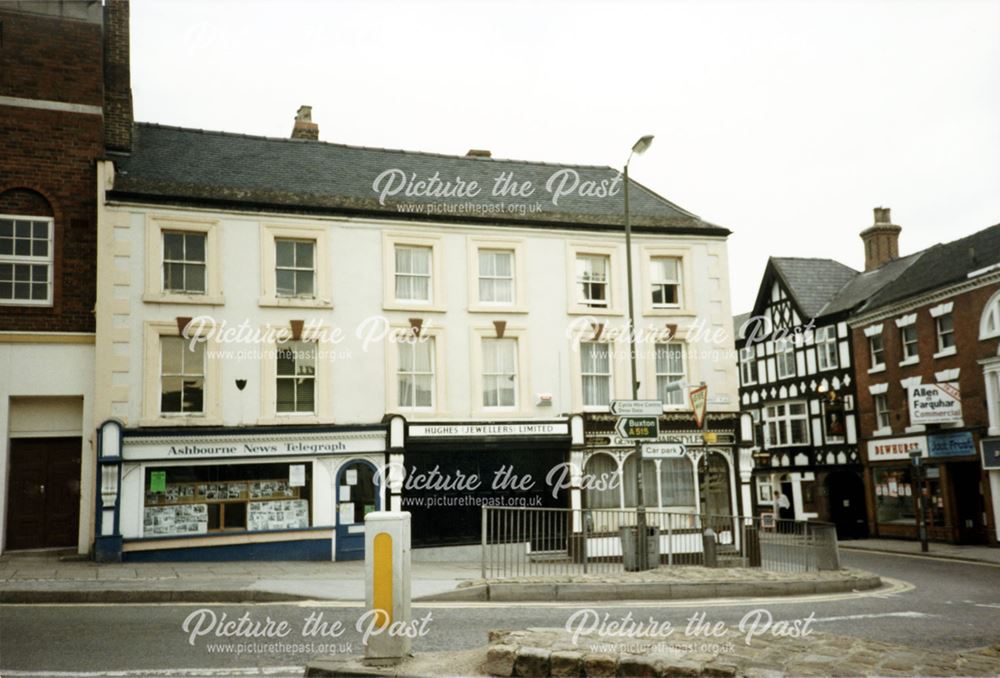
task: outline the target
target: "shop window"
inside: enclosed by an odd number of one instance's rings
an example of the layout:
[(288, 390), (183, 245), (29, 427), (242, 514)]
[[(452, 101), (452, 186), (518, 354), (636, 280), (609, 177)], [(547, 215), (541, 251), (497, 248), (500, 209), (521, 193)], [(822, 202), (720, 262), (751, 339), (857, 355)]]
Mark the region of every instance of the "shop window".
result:
[(883, 524), (893, 524), (914, 525), (916, 518), (911, 472), (910, 468), (881, 469), (876, 467), (874, 470), (877, 522)]
[(0, 216), (0, 304), (23, 305), (52, 305), (53, 220), (49, 218), (14, 216)]
[(206, 534), (230, 531), (269, 531), (306, 528), (310, 526), (310, 509), (311, 463), (296, 464), (286, 463), (146, 467), (144, 486), (145, 495), (143, 536), (148, 537)]
[(838, 352), (835, 326), (828, 326), (817, 329), (816, 334), (816, 346), (818, 357), (818, 365), (820, 370), (826, 370), (835, 369), (838, 365)]
[(657, 344), (655, 357), (656, 369), (656, 385), (658, 398), (663, 402), (664, 406), (678, 407), (685, 405), (685, 391), (677, 386), (686, 380), (684, 345), (677, 342)]
[(163, 291), (167, 293), (192, 294), (202, 295), (206, 293), (206, 246), (207, 234), (202, 232), (163, 231)]
[(205, 368), (205, 344), (200, 341), (192, 342), (180, 337), (161, 337), (160, 402), (160, 413), (165, 415), (180, 414), (187, 415), (204, 413)]
[(275, 238), (275, 292), (277, 297), (310, 299), (315, 297), (316, 289), (316, 272), (315, 261), (316, 241), (281, 238)]
[(316, 355), (316, 344), (311, 342), (291, 342), (277, 348), (277, 372), (276, 377), (277, 413), (313, 413), (315, 409)]
[(681, 508), (687, 509), (695, 507), (695, 484), (694, 467), (688, 458), (665, 458), (660, 461), (660, 470), (659, 474), (661, 506), (666, 509)]
[[(635, 452), (626, 458), (623, 468), (624, 508), (632, 508), (638, 506), (638, 484)], [(647, 459), (642, 462), (645, 506), (655, 508), (659, 506), (657, 472), (654, 461)]]
[(585, 494), (585, 504), (588, 509), (615, 509), (620, 508), (621, 500), (620, 490), (621, 486), (621, 476), (616, 462), (610, 455), (600, 453), (591, 455), (584, 468), (584, 475), (586, 479)]
[(599, 342), (581, 342), (580, 347), (583, 402), (584, 407), (605, 408), (609, 406), (612, 395), (611, 349), (609, 343)]

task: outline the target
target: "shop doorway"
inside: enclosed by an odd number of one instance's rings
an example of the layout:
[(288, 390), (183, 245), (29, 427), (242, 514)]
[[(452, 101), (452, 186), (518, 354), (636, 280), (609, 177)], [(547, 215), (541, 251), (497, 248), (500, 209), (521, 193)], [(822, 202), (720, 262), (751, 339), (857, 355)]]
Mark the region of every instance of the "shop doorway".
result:
[(732, 515), (731, 495), (729, 465), (725, 457), (717, 452), (708, 452), (700, 464), (700, 509), (703, 514), (722, 516)]
[(831, 521), (836, 525), (838, 539), (862, 539), (868, 537), (864, 488), (863, 479), (853, 471), (843, 470), (830, 473), (826, 476), (826, 487)]
[(370, 462), (363, 460), (356, 460), (347, 463), (338, 470), (335, 492), (337, 499), (336, 550), (335, 557), (336, 561), (349, 560), (359, 560), (364, 558), (364, 517), (368, 512), (380, 510), (380, 489), (375, 480), (376, 467)]
[(70, 547), (76, 546), (78, 540), (82, 438), (77, 437), (59, 438), (14, 438), (10, 440), (10, 454), (6, 535), (7, 550)]
[(984, 521), (984, 499), (982, 493), (982, 474), (978, 463), (974, 462), (949, 463), (947, 471), (952, 489), (951, 493), (955, 500), (955, 507), (958, 537), (958, 544), (988, 544), (987, 530)]

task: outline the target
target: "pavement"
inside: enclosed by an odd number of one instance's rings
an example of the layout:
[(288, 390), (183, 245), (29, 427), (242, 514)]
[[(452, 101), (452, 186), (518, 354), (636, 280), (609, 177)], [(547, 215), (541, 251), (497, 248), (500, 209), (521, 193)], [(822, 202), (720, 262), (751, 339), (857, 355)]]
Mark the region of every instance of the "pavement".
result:
[[(177, 602), (221, 603), (294, 601), (299, 600), (364, 601), (364, 561), (328, 562), (97, 563), (73, 558), (59, 558), (48, 552), (0, 556), (0, 603), (154, 603)], [(622, 573), (592, 577), (534, 577), (521, 580), (483, 581), (479, 562), (413, 562), (411, 590), (414, 601), (561, 601), (713, 598), (719, 596), (757, 596), (796, 595), (872, 589), (882, 585), (877, 575), (851, 570), (802, 574), (764, 572), (759, 570), (689, 566), (665, 567), (646, 573)]]
[(871, 552), (878, 552), (939, 558), (949, 560), (987, 563), (1000, 565), (1000, 548), (975, 545), (956, 545), (944, 543), (930, 543), (928, 552), (922, 552), (920, 542), (916, 541), (889, 539), (873, 539), (839, 541), (839, 548), (844, 549)]

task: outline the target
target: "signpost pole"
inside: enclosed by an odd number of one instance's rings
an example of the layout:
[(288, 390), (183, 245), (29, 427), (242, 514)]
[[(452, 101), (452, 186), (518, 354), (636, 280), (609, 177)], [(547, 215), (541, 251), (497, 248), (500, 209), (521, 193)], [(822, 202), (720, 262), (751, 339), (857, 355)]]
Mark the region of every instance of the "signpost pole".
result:
[(926, 495), (924, 490), (923, 465), (921, 462), (921, 451), (915, 451), (910, 453), (914, 469), (914, 489), (918, 494), (918, 516), (917, 523), (921, 544), (921, 552), (928, 552), (928, 538), (926, 520)]

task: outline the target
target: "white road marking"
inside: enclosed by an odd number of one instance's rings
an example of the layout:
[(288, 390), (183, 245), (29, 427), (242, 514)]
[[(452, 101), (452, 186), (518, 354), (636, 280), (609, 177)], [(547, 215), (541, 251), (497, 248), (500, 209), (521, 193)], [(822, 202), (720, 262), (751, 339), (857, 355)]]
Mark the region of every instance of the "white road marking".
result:
[(180, 678), (190, 676), (213, 678), (303, 675), (305, 666), (282, 666), (280, 667), (237, 668), (193, 668), (104, 671), (86, 671), (82, 672), (62, 671), (34, 671), (2, 670), (2, 674), (5, 678), (9, 677), (32, 678), (36, 677), (43, 678), (141, 678), (147, 676), (167, 678)]
[(939, 615), (912, 611), (904, 612), (875, 613), (850, 615), (820, 618), (815, 618), (813, 622), (826, 622), (884, 618), (889, 617), (912, 618), (926, 618), (935, 617)]
[(1000, 609), (1000, 604), (986, 604), (974, 603), (973, 602), (974, 606), (981, 607), (996, 609)]

